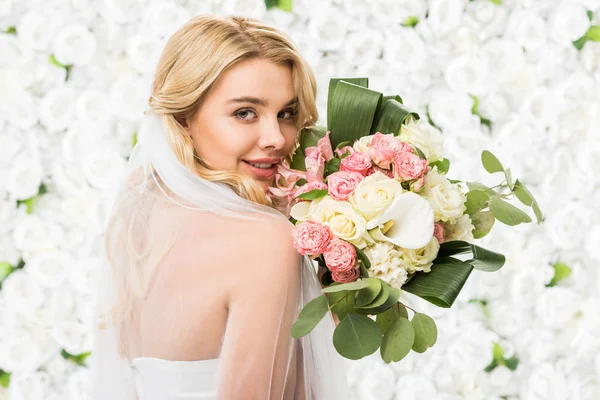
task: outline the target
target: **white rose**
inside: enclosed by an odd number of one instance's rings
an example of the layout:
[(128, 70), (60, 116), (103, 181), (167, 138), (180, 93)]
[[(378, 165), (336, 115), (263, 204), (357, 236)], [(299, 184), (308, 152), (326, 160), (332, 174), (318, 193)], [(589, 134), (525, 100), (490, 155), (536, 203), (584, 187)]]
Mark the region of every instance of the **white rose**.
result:
[(12, 167), (8, 173), (7, 182), (7, 189), (12, 199), (23, 200), (33, 197), (38, 194), (40, 185), (43, 177), (43, 169), (38, 159), (36, 159), (26, 154), (22, 154), (13, 161)]
[(478, 95), (489, 92), (490, 82), (494, 80), (494, 76), (487, 73), (489, 69), (485, 61), (473, 56), (459, 56), (450, 62), (445, 71), (445, 78), (448, 85), (454, 91), (467, 94)]
[(113, 186), (123, 174), (126, 162), (124, 158), (117, 152), (106, 149), (104, 150), (97, 151), (86, 156), (82, 163), (82, 170), (88, 181), (91, 186), (100, 189), (107, 189)]
[(460, 2), (449, 0), (432, 0), (429, 5), (428, 15), (427, 19), (422, 22), (428, 24), (436, 36), (441, 37), (445, 35), (460, 25), (463, 15), (464, 5)]
[(443, 138), (441, 132), (436, 128), (424, 122), (410, 122), (402, 127), (398, 138), (402, 141), (405, 141), (415, 145), (424, 153), (429, 164), (430, 163), (441, 160), (444, 158)]
[(373, 137), (373, 135), (367, 135), (369, 136), (364, 136), (357, 140), (353, 145), (354, 150), (367, 153), (370, 151), (370, 147)]
[(395, 390), (396, 393), (401, 393), (401, 400), (411, 400), (434, 399), (438, 394), (436, 387), (431, 379), (427, 378), (424, 374), (416, 373), (410, 373), (400, 376), (396, 383)]
[(556, 370), (555, 366), (549, 363), (537, 364), (523, 386), (520, 394), (521, 398), (531, 400), (560, 400), (568, 398), (568, 393), (567, 382), (565, 376)]
[(572, 290), (567, 288), (557, 286), (548, 288), (545, 292), (538, 300), (535, 306), (537, 313), (547, 328), (555, 329), (562, 328), (568, 325), (577, 315), (581, 308), (581, 296)]
[(41, 286), (22, 269), (14, 270), (3, 282), (2, 289), (2, 299), (11, 307), (21, 312), (30, 312), (40, 306), (44, 300), (44, 293)]
[(47, 371), (32, 371), (29, 373), (14, 375), (14, 380), (11, 375), (11, 383), (9, 389), (9, 398), (19, 400), (23, 399), (34, 400), (42, 400), (48, 399), (48, 394), (52, 392), (52, 381)]
[(16, 202), (4, 200), (0, 200), (0, 234), (6, 233), (13, 229), (14, 227), (22, 217), (24, 214), (24, 210), (16, 208)]
[(383, 36), (377, 31), (366, 27), (359, 28), (347, 36), (344, 47), (343, 56), (346, 62), (352, 64), (361, 66), (361, 68), (368, 68), (369, 65), (379, 62), (378, 58), (383, 46)]
[(59, 224), (54, 221), (44, 220), (35, 215), (26, 214), (15, 227), (13, 231), (13, 236), (17, 248), (23, 252), (23, 256), (26, 262), (31, 257), (38, 253), (56, 249), (61, 241), (63, 234), (63, 229)]
[(393, 370), (384, 364), (382, 363), (372, 363), (369, 367), (364, 370), (359, 379), (355, 390), (360, 399), (369, 400), (391, 399), (394, 394), (394, 384), (397, 378)]
[(360, 247), (366, 245), (364, 237), (366, 233), (366, 222), (364, 218), (354, 210), (349, 203), (337, 201), (327, 195), (323, 198), (312, 202), (301, 202), (292, 207), (291, 216), (299, 221), (312, 220), (323, 224), (329, 227), (335, 236), (352, 243)]
[(547, 37), (548, 29), (544, 20), (537, 14), (529, 10), (520, 10), (512, 13), (508, 22), (506, 29), (508, 36), (512, 38), (529, 51), (533, 51), (545, 44)]
[(41, 286), (56, 287), (62, 283), (67, 277), (71, 268), (75, 262), (74, 258), (68, 253), (59, 251), (50, 252), (37, 254), (28, 261), (26, 271), (28, 275), (37, 280)]
[[(422, 70), (428, 54), (428, 48), (419, 34), (413, 28), (399, 28), (395, 30), (386, 30), (386, 43), (384, 49), (384, 60), (393, 65), (402, 65), (402, 71), (416, 73)], [(405, 98), (404, 91), (401, 96)], [(409, 89), (405, 86), (404, 90)], [(419, 80), (415, 78), (415, 81)], [(418, 84), (416, 81), (414, 84)]]
[(435, 167), (425, 175), (425, 184), (420, 194), (429, 201), (433, 208), (434, 212), (435, 222), (440, 221), (453, 223), (461, 217), (466, 209), (465, 203), (466, 197), (462, 192), (459, 187), (449, 182), (445, 175), (437, 172), (437, 167)]
[(2, 254), (2, 260), (7, 262), (14, 266), (18, 264), (21, 257), (21, 253), (17, 247), (14, 240), (12, 236), (4, 234), (0, 234), (0, 254)]
[(409, 273), (419, 271), (430, 272), (433, 261), (436, 258), (439, 251), (440, 245), (435, 237), (432, 237), (429, 243), (425, 246), (419, 249), (406, 249), (403, 253), (403, 258), (407, 265), (407, 269)]
[[(149, 7), (146, 7), (142, 20), (142, 25), (146, 32), (156, 36), (160, 39), (171, 36), (185, 23), (189, 20), (191, 16), (185, 8), (169, 3), (156, 3)], [(243, 5), (238, 3), (239, 7)], [(238, 8), (237, 12), (241, 12)], [(243, 15), (249, 15), (244, 13)], [(262, 16), (258, 16), (260, 19)]]
[(311, 12), (311, 17), (308, 22), (307, 31), (314, 42), (314, 46), (323, 51), (337, 51), (342, 48), (345, 41), (349, 23), (348, 19), (344, 17), (337, 7), (334, 7), (324, 2)]
[(583, 244), (584, 240), (587, 236), (587, 231), (580, 228), (586, 225), (591, 219), (593, 215), (592, 211), (585, 206), (581, 201), (572, 201), (567, 203), (548, 216), (546, 227), (548, 235), (555, 246), (564, 249), (580, 248)]
[(73, 118), (73, 114), (75, 97), (75, 91), (71, 87), (65, 86), (59, 86), (46, 93), (40, 104), (40, 121), (50, 132), (54, 132), (62, 130), (66, 128)]
[(110, 93), (112, 109), (112, 113), (116, 116), (129, 121), (136, 121), (144, 111), (146, 107), (148, 99), (151, 93), (149, 85), (144, 81), (139, 78), (131, 77), (124, 77), (114, 82), (111, 88)]
[(52, 166), (52, 178), (56, 187), (57, 193), (63, 196), (71, 196), (82, 190), (89, 188), (84, 175), (80, 168), (75, 168), (71, 165), (61, 160), (56, 160)]
[(502, 38), (494, 38), (485, 42), (481, 48), (482, 58), (486, 60), (490, 70), (488, 71), (490, 75), (495, 77), (494, 81), (500, 89), (504, 83), (512, 79), (519, 71), (525, 63), (525, 58), (523, 48), (517, 42)]
[(137, 70), (144, 74), (150, 74), (156, 69), (163, 46), (159, 45), (154, 37), (147, 35), (135, 35), (128, 39), (126, 50), (131, 63)]
[(91, 329), (78, 322), (68, 321), (64, 321), (52, 326), (52, 336), (61, 347), (71, 354), (79, 354), (90, 350), (92, 347), (93, 338)]
[(392, 204), (395, 198), (404, 191), (401, 185), (397, 180), (389, 178), (380, 172), (376, 172), (363, 180), (359, 183), (350, 197), (349, 202), (353, 205), (354, 209), (364, 216), (367, 222), (379, 215)]
[(565, 47), (571, 45), (571, 42), (577, 40), (585, 34), (590, 25), (586, 8), (571, 1), (566, 0), (561, 2), (558, 6), (552, 8), (552, 13), (549, 18), (550, 29), (549, 32), (552, 37)]
[(505, 7), (499, 7), (491, 2), (487, 1), (474, 1), (467, 4), (466, 9), (467, 18), (465, 18), (469, 27), (476, 32), (481, 40), (484, 40), (496, 35), (503, 33), (503, 29), (505, 29), (505, 20), (507, 15), (507, 11)]
[(472, 242), (474, 239), (472, 232), (474, 228), (471, 218), (468, 214), (464, 214), (458, 218), (455, 223), (444, 223), (445, 233), (445, 241), (460, 240), (468, 242)]
[(91, 384), (92, 380), (90, 371), (85, 368), (79, 368), (69, 376), (67, 383), (67, 391), (69, 398), (74, 399), (88, 399), (91, 388)]
[(23, 49), (27, 51), (34, 50), (47, 52), (52, 39), (64, 23), (65, 15), (54, 11), (49, 15), (45, 13), (46, 10), (35, 7), (22, 16), (18, 24), (18, 38)]
[(53, 48), (55, 57), (57, 61), (64, 65), (87, 65), (91, 60), (95, 53), (97, 45), (96, 40), (94, 36), (87, 27), (80, 25), (71, 25), (60, 30), (54, 39), (54, 43)]
[(584, 69), (589, 73), (600, 70), (600, 43), (596, 42), (588, 41), (580, 52), (580, 56)]
[(475, 322), (462, 325), (456, 336), (449, 343), (446, 353), (446, 357), (451, 368), (456, 370), (473, 371), (481, 371), (489, 364), (494, 341), (498, 341), (498, 335), (482, 326), (481, 323)]
[(37, 103), (27, 91), (19, 91), (10, 94), (10, 98), (0, 102), (0, 109), (6, 117), (6, 120), (13, 125), (19, 128), (28, 129), (34, 126), (38, 122), (37, 107)]
[[(113, 21), (120, 24), (134, 22), (132, 21), (140, 20), (141, 11), (144, 10), (144, 2), (141, 0), (104, 0), (99, 8), (99, 11), (102, 17), (107, 21)], [(118, 24), (110, 24), (114, 26)]]
[(429, 111), (431, 118), (437, 126), (443, 129), (454, 127), (459, 127), (466, 124), (475, 117), (472, 113), (473, 100), (468, 94), (457, 92), (442, 91), (432, 95), (429, 107)]

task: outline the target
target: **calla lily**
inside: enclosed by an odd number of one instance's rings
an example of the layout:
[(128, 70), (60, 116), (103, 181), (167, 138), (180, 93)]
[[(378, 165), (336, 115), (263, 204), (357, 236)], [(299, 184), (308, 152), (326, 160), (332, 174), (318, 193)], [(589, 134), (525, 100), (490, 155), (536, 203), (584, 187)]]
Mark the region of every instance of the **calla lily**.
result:
[[(434, 214), (433, 209), (429, 201), (414, 193), (408, 191), (401, 194), (397, 195), (392, 204), (379, 216), (372, 219), (368, 222), (366, 227), (373, 239), (381, 241), (387, 241), (398, 246), (408, 249), (418, 249), (427, 245), (433, 236), (434, 224)], [(380, 226), (385, 225), (386, 230), (382, 231)], [(391, 221), (391, 227), (388, 226)]]

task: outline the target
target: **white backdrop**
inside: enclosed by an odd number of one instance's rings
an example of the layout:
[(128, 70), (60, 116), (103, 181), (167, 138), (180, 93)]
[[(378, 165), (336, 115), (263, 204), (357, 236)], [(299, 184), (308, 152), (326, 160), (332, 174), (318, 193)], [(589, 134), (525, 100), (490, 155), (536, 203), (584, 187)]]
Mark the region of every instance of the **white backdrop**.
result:
[[(349, 364), (349, 380), (357, 399), (445, 400), (472, 399), (600, 399), (600, 274), (598, 270), (600, 182), (595, 162), (600, 156), (600, 42), (587, 41), (579, 52), (572, 42), (585, 35), (591, 25), (600, 25), (599, 0), (344, 0), (294, 1), (294, 13), (267, 9), (261, 0), (1, 0), (0, 9), (0, 61), (0, 274), (9, 274), (0, 288), (0, 371), (0, 399), (85, 399), (89, 376), (84, 354), (90, 350), (94, 281), (102, 248), (101, 235), (112, 184), (125, 162), (147, 101), (153, 68), (164, 39), (189, 18), (203, 12), (255, 16), (290, 33), (318, 75), (321, 121), (325, 120), (326, 89), (330, 77), (369, 76), (371, 88), (400, 96), (424, 118), (426, 105), (432, 121), (443, 130), (452, 179), (499, 183), (501, 179), (485, 174), (479, 162), (480, 150), (489, 149), (535, 194), (546, 217), (542, 224), (509, 228), (498, 224), (482, 244), (507, 255), (507, 265), (497, 274), (474, 273), (452, 309), (437, 309), (407, 296), (406, 302), (436, 318), (440, 334), (437, 345), (422, 356), (414, 353), (396, 365), (385, 365), (377, 355)], [(493, 359), (493, 343), (498, 343), (506, 359), (519, 359), (517, 369), (500, 366), (487, 373), (484, 369)], [(565, 263), (573, 273), (550, 288), (556, 262)], [(408, 20), (418, 21), (415, 27), (401, 25)], [(474, 95), (481, 104), (473, 114)]]

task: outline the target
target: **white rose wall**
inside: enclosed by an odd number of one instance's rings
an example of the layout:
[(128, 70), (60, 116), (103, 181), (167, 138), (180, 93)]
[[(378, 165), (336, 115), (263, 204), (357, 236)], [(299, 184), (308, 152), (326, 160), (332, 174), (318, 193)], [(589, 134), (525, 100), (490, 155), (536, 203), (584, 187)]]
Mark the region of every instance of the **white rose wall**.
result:
[(257, 0), (26, 0), (0, 1), (0, 374), (0, 399), (87, 399), (96, 276), (102, 263), (102, 230), (114, 187), (131, 150), (149, 94), (153, 70), (166, 38), (191, 17), (202, 13), (233, 14), (256, 17), (287, 32), (297, 44), (318, 76), (320, 121), (325, 121), (327, 85), (331, 77), (369, 77), (371, 89), (401, 95), (405, 104), (442, 130), (446, 155), (452, 161), (448, 178), (497, 185), (504, 178), (486, 173), (479, 159), (482, 149), (491, 150), (532, 191), (545, 215), (542, 223), (508, 228), (497, 222), (491, 234), (480, 241), (484, 247), (506, 254), (507, 263), (498, 273), (473, 273), (451, 310), (438, 308), (407, 294), (402, 301), (436, 319), (439, 332), (438, 344), (423, 354), (413, 353), (397, 364), (385, 364), (377, 353), (359, 361), (348, 361), (348, 378), (355, 399), (495, 400), (600, 399), (600, 179), (598, 175), (600, 141), (600, 0), (347, 0), (293, 1), (291, 13)]

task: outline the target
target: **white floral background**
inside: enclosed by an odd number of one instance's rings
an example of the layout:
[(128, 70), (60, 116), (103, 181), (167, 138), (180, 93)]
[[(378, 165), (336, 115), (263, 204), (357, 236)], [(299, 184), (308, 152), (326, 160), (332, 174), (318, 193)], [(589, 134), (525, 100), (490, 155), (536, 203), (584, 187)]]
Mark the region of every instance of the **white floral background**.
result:
[[(449, 178), (499, 184), (502, 178), (486, 174), (479, 162), (480, 150), (489, 149), (533, 192), (546, 216), (543, 222), (510, 228), (498, 223), (482, 244), (507, 255), (506, 267), (496, 273), (474, 272), (452, 310), (439, 309), (407, 296), (408, 304), (436, 318), (440, 334), (435, 348), (421, 355), (413, 353), (396, 365), (385, 365), (377, 354), (347, 365), (355, 399), (448, 400), (468, 399), (583, 400), (600, 399), (600, 215), (600, 183), (596, 163), (600, 156), (600, 36), (593, 26), (600, 25), (599, 0), (293, 0), (293, 13), (267, 8), (261, 0), (4, 0), (0, 1), (0, 153), (0, 399), (86, 399), (89, 380), (86, 355), (90, 350), (94, 281), (100, 262), (103, 224), (113, 184), (126, 161), (148, 97), (153, 68), (165, 39), (190, 17), (201, 13), (236, 14), (257, 17), (288, 32), (313, 66), (320, 83), (319, 107), (324, 121), (327, 85), (330, 77), (369, 76), (371, 89), (401, 95), (406, 105), (418, 111), (442, 129), (448, 156), (452, 161)], [(495, 359), (498, 366), (484, 370)]]

